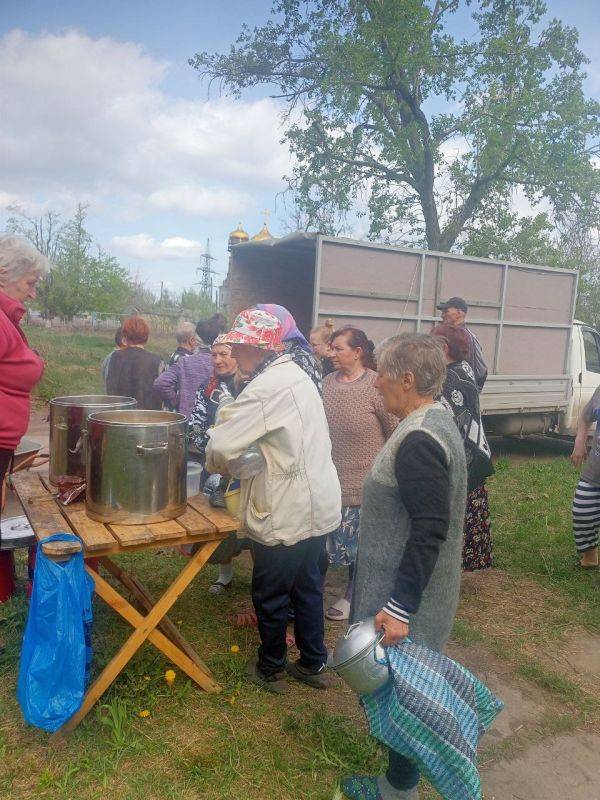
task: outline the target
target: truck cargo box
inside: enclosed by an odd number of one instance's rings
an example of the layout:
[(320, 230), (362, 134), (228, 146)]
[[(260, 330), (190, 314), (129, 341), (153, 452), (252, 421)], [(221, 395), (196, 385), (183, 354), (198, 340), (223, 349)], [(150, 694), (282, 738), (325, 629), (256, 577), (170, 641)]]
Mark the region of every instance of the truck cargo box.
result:
[(490, 374), (481, 399), (484, 413), (518, 412), (523, 410), (556, 411), (566, 407), (570, 388), (568, 369), (569, 347), (577, 290), (577, 271), (558, 269), (375, 244), (300, 232), (281, 238), (233, 246), (226, 288), (226, 308), (231, 315), (258, 302), (273, 302), (286, 306), (294, 315), (300, 328), (307, 334), (310, 327), (331, 318), (336, 328), (349, 323), (362, 328), (375, 343), (402, 331), (428, 331), (441, 316), (436, 304), (454, 295), (463, 296), (469, 305), (468, 324), (481, 343)]

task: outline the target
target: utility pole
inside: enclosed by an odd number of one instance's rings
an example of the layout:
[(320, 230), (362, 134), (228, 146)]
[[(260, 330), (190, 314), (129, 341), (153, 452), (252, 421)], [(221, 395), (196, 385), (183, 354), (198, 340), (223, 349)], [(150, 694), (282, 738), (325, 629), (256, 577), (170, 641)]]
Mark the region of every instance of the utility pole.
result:
[(218, 260), (212, 256), (210, 252), (210, 239), (207, 240), (205, 253), (200, 258), (201, 265), (196, 269), (197, 273), (201, 292), (210, 297), (211, 301), (213, 300), (213, 279), (212, 277), (215, 272), (211, 266), (211, 262)]

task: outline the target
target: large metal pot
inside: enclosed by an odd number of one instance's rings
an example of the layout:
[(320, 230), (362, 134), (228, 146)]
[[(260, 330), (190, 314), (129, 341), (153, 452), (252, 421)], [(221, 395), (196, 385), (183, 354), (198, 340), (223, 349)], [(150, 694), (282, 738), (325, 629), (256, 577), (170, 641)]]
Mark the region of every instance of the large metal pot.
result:
[(390, 676), (388, 664), (384, 649), (381, 644), (386, 632), (376, 630), (373, 616), (352, 625), (338, 642), (333, 652), (328, 658), (328, 666), (336, 671), (355, 692), (360, 695), (370, 694), (380, 688), (388, 681)]
[(83, 395), (81, 396), (69, 396), (53, 398), (50, 402), (50, 426), (49, 449), (50, 453), (49, 480), (56, 485), (60, 475), (74, 475), (85, 478), (85, 458), (82, 433), (86, 426), (86, 420), (91, 413), (107, 410), (120, 409), (136, 409), (137, 401), (130, 397), (103, 395)]
[(186, 416), (174, 412), (138, 410), (103, 411), (89, 416), (86, 435), (86, 508), (89, 516), (99, 521), (126, 524), (152, 523), (166, 521), (181, 515), (186, 509), (186, 463), (187, 459)]

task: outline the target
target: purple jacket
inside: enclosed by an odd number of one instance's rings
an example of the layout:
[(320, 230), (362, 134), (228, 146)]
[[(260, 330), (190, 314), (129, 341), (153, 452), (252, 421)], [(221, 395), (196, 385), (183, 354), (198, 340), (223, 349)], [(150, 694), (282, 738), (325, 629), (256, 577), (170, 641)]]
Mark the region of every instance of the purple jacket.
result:
[(195, 397), (199, 387), (207, 383), (213, 372), (212, 358), (209, 352), (204, 351), (181, 358), (173, 365), (165, 370), (154, 382), (153, 387), (160, 395), (164, 402), (182, 414), (189, 418), (194, 408)]

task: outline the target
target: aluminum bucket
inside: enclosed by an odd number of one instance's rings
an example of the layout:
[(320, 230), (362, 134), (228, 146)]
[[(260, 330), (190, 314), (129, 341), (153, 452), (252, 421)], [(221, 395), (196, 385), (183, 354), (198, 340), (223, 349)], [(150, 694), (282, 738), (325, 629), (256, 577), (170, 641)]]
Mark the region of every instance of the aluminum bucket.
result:
[(89, 516), (99, 521), (126, 524), (154, 523), (170, 520), (184, 513), (186, 506), (187, 421), (185, 416), (174, 412), (139, 410), (104, 411), (89, 416), (86, 437), (86, 508)]
[(84, 395), (53, 398), (50, 402), (50, 421), (49, 450), (50, 454), (49, 471), (50, 482), (56, 485), (60, 475), (74, 475), (84, 478), (86, 469), (82, 433), (85, 429), (88, 416), (93, 413), (112, 409), (135, 409), (138, 403), (134, 398), (108, 395)]
[(333, 652), (328, 659), (328, 666), (336, 671), (339, 676), (359, 695), (370, 694), (383, 686), (388, 681), (390, 676), (388, 664), (384, 649), (381, 643), (385, 635), (385, 631), (376, 631), (374, 624), (374, 618), (371, 617), (350, 626), (345, 634), (338, 642)]

